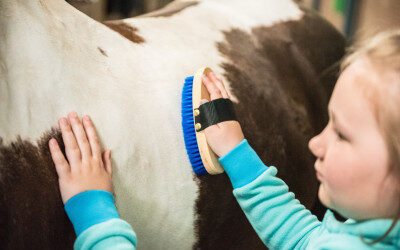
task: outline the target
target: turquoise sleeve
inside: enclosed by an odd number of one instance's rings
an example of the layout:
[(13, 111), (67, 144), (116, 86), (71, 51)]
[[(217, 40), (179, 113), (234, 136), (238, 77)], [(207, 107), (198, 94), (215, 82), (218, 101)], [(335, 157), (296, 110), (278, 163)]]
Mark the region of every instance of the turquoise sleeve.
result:
[(313, 233), (317, 231), (321, 224), (321, 222), (295, 198), (293, 193), (288, 191), (288, 187), (285, 182), (276, 176), (277, 172), (276, 168), (272, 166), (268, 168), (262, 162), (245, 139), (239, 145), (220, 160), (223, 166), (231, 180), (234, 189), (233, 193), (242, 209), (253, 227), (263, 242), (269, 247), (273, 249), (302, 249), (306, 247)]
[(219, 159), (224, 169), (228, 175), (234, 188), (238, 188), (243, 186), (251, 182), (269, 168), (263, 164), (263, 163), (256, 153), (249, 145), (246, 139), (245, 139), (240, 143), (232, 150), (223, 157)]
[(84, 231), (88, 228), (96, 224), (115, 218), (119, 218), (114, 202), (113, 195), (107, 191), (101, 190), (90, 190), (78, 194), (74, 196), (67, 201), (65, 205), (65, 210), (73, 225), (77, 236), (78, 236)]
[(75, 242), (74, 249), (83, 250), (104, 250), (109, 249), (122, 250), (129, 250), (136, 249), (137, 243), (137, 239), (135, 234), (131, 227), (128, 223), (123, 220), (115, 218), (95, 225), (82, 232)]
[(135, 233), (129, 224), (123, 220), (120, 219), (115, 206), (113, 196), (111, 193), (101, 190), (90, 190), (78, 194), (69, 199), (65, 205), (65, 209), (74, 227), (77, 237), (74, 245), (74, 249), (135, 249), (137, 245), (137, 241)]

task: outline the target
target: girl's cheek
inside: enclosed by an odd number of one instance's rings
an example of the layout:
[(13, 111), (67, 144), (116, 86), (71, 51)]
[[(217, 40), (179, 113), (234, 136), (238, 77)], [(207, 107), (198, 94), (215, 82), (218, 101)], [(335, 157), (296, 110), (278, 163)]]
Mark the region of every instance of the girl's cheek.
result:
[(327, 149), (324, 157), (323, 170), (324, 180), (327, 190), (331, 195), (335, 195), (343, 192), (345, 193), (349, 188), (349, 183), (351, 183), (352, 170), (349, 165), (351, 161), (351, 157), (349, 156), (349, 152), (345, 145), (343, 145), (344, 142), (339, 141), (333, 131), (329, 131), (327, 135), (328, 142)]
[(326, 184), (332, 192), (339, 192), (344, 191), (345, 193), (348, 188), (349, 184), (351, 184), (351, 175), (352, 177), (351, 169), (347, 165), (345, 158), (345, 156), (336, 151), (332, 150), (329, 155), (327, 155), (325, 164), (324, 175)]

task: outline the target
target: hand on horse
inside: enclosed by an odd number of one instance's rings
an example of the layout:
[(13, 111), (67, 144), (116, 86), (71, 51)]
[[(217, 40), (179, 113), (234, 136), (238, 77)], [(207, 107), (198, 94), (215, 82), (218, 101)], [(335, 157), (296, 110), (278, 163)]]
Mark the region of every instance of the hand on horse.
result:
[[(213, 151), (220, 157), (224, 156), (226, 154), (236, 147), (244, 138), (244, 136), (239, 122), (235, 121), (226, 121), (211, 126), (204, 129), (204, 132), (208, 143)], [(207, 74), (207, 76), (203, 76), (202, 81), (204, 85), (207, 89), (210, 95), (210, 99), (213, 100), (221, 98), (229, 98), (221, 78), (217, 77), (213, 72)], [(209, 100), (202, 100), (203, 103)]]
[(103, 190), (113, 193), (112, 178), (111, 151), (106, 151), (102, 154), (101, 149), (94, 126), (89, 116), (84, 116), (81, 123), (79, 118), (75, 112), (68, 113), (68, 119), (63, 117), (58, 121), (62, 134), (65, 147), (66, 159), (61, 151), (57, 142), (53, 137), (49, 142), (50, 149), (52, 158), (54, 162), (59, 179), (59, 185), (62, 198), (64, 204), (75, 195), (88, 190)]

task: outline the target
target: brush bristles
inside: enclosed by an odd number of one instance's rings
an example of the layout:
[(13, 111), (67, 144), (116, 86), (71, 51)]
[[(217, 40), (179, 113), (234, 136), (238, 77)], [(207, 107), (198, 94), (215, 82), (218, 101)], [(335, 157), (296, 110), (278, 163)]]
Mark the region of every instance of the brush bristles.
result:
[(186, 77), (182, 93), (182, 104), (181, 106), (182, 124), (185, 144), (188, 156), (192, 166), (194, 172), (198, 175), (202, 175), (207, 173), (202, 161), (199, 150), (196, 137), (196, 133), (194, 125), (193, 112), (192, 96), (193, 80), (194, 76)]

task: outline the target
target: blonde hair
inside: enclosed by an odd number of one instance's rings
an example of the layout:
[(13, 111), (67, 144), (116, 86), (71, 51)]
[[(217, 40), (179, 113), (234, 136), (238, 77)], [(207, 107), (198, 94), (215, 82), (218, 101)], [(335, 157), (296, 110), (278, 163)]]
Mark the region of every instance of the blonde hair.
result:
[[(369, 59), (370, 63), (376, 68), (378, 73), (388, 73), (395, 78), (389, 80), (376, 83), (373, 85), (364, 86), (364, 89), (371, 103), (379, 129), (384, 138), (389, 154), (389, 170), (388, 174), (394, 174), (398, 179), (397, 188), (400, 201), (400, 29), (382, 32), (350, 48), (347, 55), (342, 62), (341, 67), (342, 72), (351, 64), (358, 59), (363, 58)], [(367, 244), (377, 243), (387, 236), (394, 227), (400, 218), (400, 206), (390, 228), (380, 237)]]

